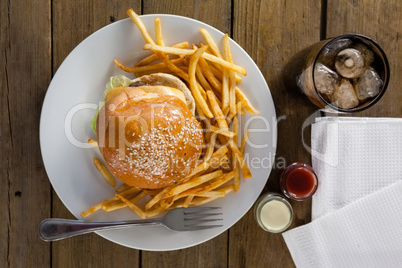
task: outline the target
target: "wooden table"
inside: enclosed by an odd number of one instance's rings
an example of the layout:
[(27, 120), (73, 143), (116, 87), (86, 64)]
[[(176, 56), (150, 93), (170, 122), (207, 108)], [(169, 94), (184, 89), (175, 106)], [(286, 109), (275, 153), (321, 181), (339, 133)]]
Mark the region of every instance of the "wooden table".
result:
[[(367, 111), (355, 114), (358, 116), (373, 116), (402, 117), (402, 92), (401, 88), (402, 66), (399, 62), (402, 57), (402, 3), (398, 0), (365, 0), (357, 1), (305, 0), (295, 1), (273, 0), (236, 0), (174, 1), (106, 0), (92, 1), (88, 0), (50, 1), (9, 0), (0, 2), (0, 65), (0, 105), (1, 109), (0, 132), (0, 267), (222, 267), (293, 267), (294, 263), (281, 235), (267, 233), (258, 227), (251, 210), (230, 229), (212, 240), (197, 246), (182, 250), (167, 252), (147, 252), (122, 247), (93, 234), (51, 243), (40, 241), (37, 231), (39, 222), (48, 217), (58, 217), (73, 218), (54, 192), (46, 174), (41, 157), (39, 141), (39, 122), (42, 103), (50, 81), (61, 63), (74, 47), (93, 32), (115, 21), (126, 18), (125, 10), (132, 8), (141, 14), (162, 13), (182, 15), (200, 20), (226, 32), (250, 54), (264, 75), (272, 93), (279, 122), (279, 136), (277, 150), (277, 160), (264, 191), (279, 191), (278, 178), (285, 162), (297, 161), (310, 162), (310, 155), (302, 145), (301, 128), (304, 120), (317, 109), (301, 98), (294, 98), (285, 88), (281, 76), (283, 68), (293, 54), (305, 47), (324, 38), (352, 32), (369, 36), (378, 42), (387, 53), (391, 69), (391, 78), (387, 92), (381, 101)], [(292, 202), (296, 214), (291, 228), (309, 223), (311, 201)]]

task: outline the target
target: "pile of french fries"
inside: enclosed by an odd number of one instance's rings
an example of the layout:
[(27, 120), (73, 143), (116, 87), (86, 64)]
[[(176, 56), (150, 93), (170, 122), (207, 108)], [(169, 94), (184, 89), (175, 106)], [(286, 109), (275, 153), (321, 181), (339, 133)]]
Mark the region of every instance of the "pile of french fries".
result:
[[(188, 207), (201, 205), (225, 196), (232, 191), (237, 192), (241, 186), (240, 177), (242, 173), (243, 183), (251, 174), (244, 157), (244, 152), (248, 136), (248, 129), (244, 134), (240, 146), (238, 144), (239, 129), (238, 116), (248, 112), (254, 114), (259, 113), (251, 104), (237, 84), (243, 79), (237, 74), (246, 75), (246, 69), (233, 63), (229, 42), (229, 38), (227, 34), (222, 37), (223, 54), (206, 29), (200, 28), (206, 43), (193, 44), (190, 49), (187, 41), (167, 47), (164, 43), (160, 18), (155, 18), (155, 29), (156, 43), (151, 37), (140, 18), (131, 8), (126, 13), (136, 25), (144, 38), (146, 43), (143, 48), (152, 52), (151, 55), (141, 60), (132, 67), (125, 66), (115, 59), (115, 64), (124, 71), (134, 73), (137, 77), (148, 74), (161, 72), (174, 74), (186, 82), (190, 89), (195, 100), (198, 117), (204, 128), (204, 141), (206, 145), (199, 163), (194, 170), (182, 183), (155, 190), (143, 189), (125, 184), (116, 188), (114, 196), (91, 207), (81, 213), (84, 218), (98, 210), (111, 211), (128, 207), (142, 218), (153, 217), (167, 210), (179, 207)], [(109, 184), (114, 188), (116, 183), (106, 166), (98, 159), (94, 158), (94, 164)], [(88, 142), (97, 147), (97, 141), (91, 138)]]

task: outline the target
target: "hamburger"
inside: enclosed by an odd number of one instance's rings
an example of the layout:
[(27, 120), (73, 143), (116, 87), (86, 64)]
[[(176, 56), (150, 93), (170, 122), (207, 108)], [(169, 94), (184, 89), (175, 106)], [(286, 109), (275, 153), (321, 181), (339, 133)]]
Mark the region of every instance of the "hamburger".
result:
[(194, 169), (200, 156), (203, 145), (202, 129), (194, 114), (195, 110), (195, 103), (190, 91), (180, 79), (172, 75), (161, 73), (157, 73), (140, 77), (132, 80), (124, 76), (112, 77), (106, 88), (103, 98), (103, 103), (100, 107), (92, 122), (92, 126), (97, 135), (100, 152), (112, 174), (120, 180), (130, 185), (142, 188), (151, 189), (161, 188), (182, 182)]

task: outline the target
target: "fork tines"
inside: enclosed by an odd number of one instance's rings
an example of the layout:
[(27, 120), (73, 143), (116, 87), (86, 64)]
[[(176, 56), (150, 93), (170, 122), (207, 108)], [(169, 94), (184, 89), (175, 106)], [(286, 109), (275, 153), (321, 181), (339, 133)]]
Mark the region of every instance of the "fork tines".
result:
[(208, 211), (210, 211), (220, 209), (220, 207), (193, 207), (195, 208), (191, 208), (185, 209), (184, 214), (184, 218), (185, 222), (184, 226), (186, 226), (186, 228), (194, 228), (194, 230), (203, 229), (222, 227), (224, 225), (198, 225), (200, 224), (210, 222), (224, 220), (221, 218), (208, 218), (214, 216), (223, 215), (223, 214), (218, 212), (212, 213), (208, 213)]

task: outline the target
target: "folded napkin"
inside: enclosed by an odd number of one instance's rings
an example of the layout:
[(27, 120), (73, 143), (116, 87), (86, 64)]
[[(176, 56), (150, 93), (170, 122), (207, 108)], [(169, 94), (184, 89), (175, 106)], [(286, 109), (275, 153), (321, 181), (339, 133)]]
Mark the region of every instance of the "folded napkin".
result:
[(395, 267), (401, 267), (402, 262), (402, 180), (348, 205), (337, 211), (328, 214), (310, 223), (283, 233), (283, 236), (297, 267), (321, 268), (338, 267), (360, 267), (364, 268)]
[(313, 197), (312, 214), (312, 222), (284, 233), (283, 236), (295, 262), (298, 267), (402, 267), (402, 119), (380, 118), (346, 118), (327, 117), (318, 119), (312, 126), (311, 141), (312, 163), (319, 179), (319, 185), (316, 193)]
[(335, 211), (348, 204), (358, 199), (376, 191), (392, 183), (402, 179), (402, 118), (382, 118), (324, 117), (318, 119), (316, 123), (312, 125), (311, 137), (312, 165), (319, 179), (319, 186), (313, 198), (312, 211), (312, 220), (318, 219), (327, 213)]

